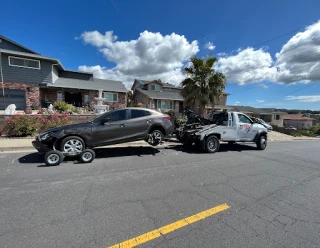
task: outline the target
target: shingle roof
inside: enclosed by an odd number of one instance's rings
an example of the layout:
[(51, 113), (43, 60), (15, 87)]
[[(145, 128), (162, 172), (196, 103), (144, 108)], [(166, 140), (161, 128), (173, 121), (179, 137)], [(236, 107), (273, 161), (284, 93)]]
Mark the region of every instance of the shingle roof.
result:
[(6, 41), (22, 48), (30, 52), (31, 53), (40, 55), (40, 54), (20, 44), (14, 41), (13, 41), (6, 37), (2, 35), (0, 35), (0, 39), (6, 40)]
[(184, 101), (184, 99), (180, 93), (181, 92), (171, 91), (152, 91), (144, 90), (140, 88), (137, 88), (136, 90), (141, 93), (147, 96), (152, 99), (160, 99), (171, 100)]
[(63, 88), (79, 89), (94, 90), (100, 90), (116, 92), (125, 92), (123, 93), (129, 92), (121, 81), (105, 80), (99, 79), (95, 79), (92, 81), (83, 80), (66, 78), (59, 78), (52, 84), (48, 84), (48, 87)]
[(284, 116), (284, 120), (296, 120), (309, 121), (313, 121), (317, 119), (313, 118), (312, 118), (304, 116), (301, 114), (289, 114)]

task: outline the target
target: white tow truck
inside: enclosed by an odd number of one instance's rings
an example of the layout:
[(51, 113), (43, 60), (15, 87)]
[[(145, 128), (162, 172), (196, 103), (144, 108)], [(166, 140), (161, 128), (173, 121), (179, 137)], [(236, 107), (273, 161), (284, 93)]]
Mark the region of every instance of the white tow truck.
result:
[(237, 142), (250, 142), (256, 143), (258, 150), (264, 150), (267, 145), (267, 136), (268, 130), (262, 125), (254, 121), (249, 117), (243, 113), (239, 112), (230, 112), (224, 111), (220, 112), (214, 113), (209, 117), (211, 121), (215, 122), (216, 124), (207, 125), (200, 128), (185, 130), (183, 139), (189, 143), (194, 143), (206, 152), (213, 153), (219, 150), (220, 145), (220, 141), (228, 142), (229, 144), (233, 144)]

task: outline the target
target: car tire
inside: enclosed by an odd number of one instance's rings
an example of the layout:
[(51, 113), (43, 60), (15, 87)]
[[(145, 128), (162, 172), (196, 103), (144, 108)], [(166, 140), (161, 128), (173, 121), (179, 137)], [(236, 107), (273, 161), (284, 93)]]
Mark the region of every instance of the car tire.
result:
[(53, 151), (50, 151), (45, 154), (44, 161), (47, 166), (56, 166), (60, 164), (63, 160), (64, 158), (63, 154), (59, 151), (55, 150), (51, 150)]
[(218, 151), (220, 147), (220, 143), (219, 139), (215, 136), (210, 136), (206, 139), (205, 144), (205, 151), (209, 153), (214, 153)]
[(151, 142), (148, 138), (148, 143), (153, 146), (156, 146), (160, 144), (163, 140), (164, 135), (161, 130), (157, 129), (155, 129), (148, 135), (151, 135), (153, 138)]
[(265, 150), (265, 149), (267, 146), (267, 137), (265, 135), (261, 135), (256, 142), (257, 148), (259, 150)]
[(84, 149), (80, 155), (79, 157), (79, 161), (82, 163), (90, 163), (95, 159), (96, 155), (94, 151), (95, 150), (89, 149)]
[(82, 153), (82, 152), (85, 148), (85, 144), (82, 138), (81, 138), (77, 136), (69, 136), (65, 138), (64, 138), (61, 143), (60, 148), (61, 151), (69, 156), (76, 156), (80, 154), (78, 153)]

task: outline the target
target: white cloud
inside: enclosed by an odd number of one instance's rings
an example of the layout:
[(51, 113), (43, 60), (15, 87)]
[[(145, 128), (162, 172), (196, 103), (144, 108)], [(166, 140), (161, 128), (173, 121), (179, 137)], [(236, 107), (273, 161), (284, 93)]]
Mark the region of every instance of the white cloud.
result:
[(320, 20), (318, 22), (314, 24), (307, 27), (304, 32), (300, 32), (293, 36), (282, 48), (280, 52), (276, 54), (277, 62), (276, 60), (276, 65), (278, 69), (277, 77), (276, 81), (286, 83), (303, 82), (308, 83), (320, 80)]
[(199, 51), (198, 41), (189, 42), (184, 36), (173, 33), (169, 35), (164, 36), (159, 33), (155, 33), (144, 31), (136, 40), (124, 41), (118, 41), (118, 37), (114, 35), (112, 31), (108, 31), (104, 35), (96, 31), (82, 33), (78, 39), (82, 39), (85, 43), (97, 47), (98, 51), (104, 55), (108, 61), (116, 63), (115, 67), (110, 69), (99, 65), (93, 66), (84, 65), (79, 67), (79, 70), (88, 71), (92, 71), (97, 76), (104, 78), (121, 80), (128, 85), (132, 84), (134, 78), (149, 79), (160, 79), (164, 81), (170, 80), (171, 83), (179, 84), (184, 78), (182, 71), (184, 64), (194, 55)]
[(259, 84), (258, 88), (259, 87), (260, 88), (267, 89), (268, 87), (268, 85), (264, 84)]
[(293, 36), (282, 48), (280, 52), (275, 54), (276, 59), (274, 61), (269, 52), (266, 52), (266, 47), (256, 50), (250, 47), (243, 49), (239, 48), (236, 52), (228, 55), (221, 53), (217, 69), (226, 74), (228, 82), (232, 82), (240, 84), (244, 84), (261, 82), (265, 80), (271, 82), (291, 84), (296, 83), (307, 83), (320, 81), (320, 20), (316, 23), (309, 26), (302, 32), (300, 32)]
[(206, 42), (205, 48), (212, 51), (213, 49), (214, 51), (215, 47), (212, 42), (208, 42), (207, 44)]
[(240, 104), (239, 100), (238, 102), (237, 100), (234, 104), (235, 106), (236, 104), (236, 106)]
[(266, 80), (270, 81), (274, 81), (274, 76), (276, 72), (276, 68), (272, 68), (273, 62), (272, 58), (269, 53), (264, 51), (263, 49), (255, 50), (250, 47), (243, 50), (239, 50), (238, 54), (225, 57), (219, 59), (218, 64), (216, 69), (223, 72), (226, 76), (228, 82), (234, 82), (242, 85), (244, 84), (258, 82)]
[(311, 95), (307, 96), (288, 96), (284, 99), (289, 100), (297, 100), (299, 102), (320, 102), (320, 95)]
[(264, 103), (266, 101), (262, 100), (255, 100), (259, 103)]

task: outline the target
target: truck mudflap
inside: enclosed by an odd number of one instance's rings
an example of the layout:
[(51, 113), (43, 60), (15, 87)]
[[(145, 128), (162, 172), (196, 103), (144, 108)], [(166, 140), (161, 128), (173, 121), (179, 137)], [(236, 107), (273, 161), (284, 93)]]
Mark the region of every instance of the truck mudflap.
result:
[(253, 142), (257, 142), (257, 141), (261, 135), (265, 135), (267, 140), (267, 132), (262, 130), (259, 130), (255, 136), (253, 140)]

